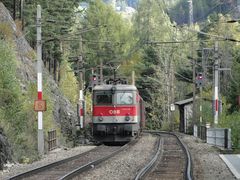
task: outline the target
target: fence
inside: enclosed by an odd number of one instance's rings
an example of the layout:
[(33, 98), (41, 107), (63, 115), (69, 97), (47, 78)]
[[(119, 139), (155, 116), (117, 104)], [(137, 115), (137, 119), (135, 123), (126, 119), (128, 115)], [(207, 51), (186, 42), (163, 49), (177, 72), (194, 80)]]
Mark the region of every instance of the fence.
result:
[(219, 128), (207, 128), (207, 143), (210, 144), (224, 148), (229, 149), (231, 149), (232, 148), (231, 143), (231, 129)]
[(231, 129), (219, 128), (208, 128), (204, 126), (198, 126), (194, 125), (194, 136), (197, 137), (201, 138), (201, 139), (209, 144), (220, 147), (228, 149), (231, 149)]
[(57, 143), (56, 130), (51, 130), (49, 131), (48, 132), (48, 151), (50, 151), (57, 148)]
[(197, 137), (201, 138), (202, 140), (206, 141), (207, 127), (205, 126), (198, 126), (194, 125), (194, 136)]

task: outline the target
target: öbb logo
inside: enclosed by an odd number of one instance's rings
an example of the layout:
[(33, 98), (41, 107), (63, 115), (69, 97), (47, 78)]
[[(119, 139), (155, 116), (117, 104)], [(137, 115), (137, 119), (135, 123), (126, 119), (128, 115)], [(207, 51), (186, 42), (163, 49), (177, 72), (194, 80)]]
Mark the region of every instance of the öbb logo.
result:
[(109, 114), (113, 115), (120, 114), (120, 110), (109, 110)]

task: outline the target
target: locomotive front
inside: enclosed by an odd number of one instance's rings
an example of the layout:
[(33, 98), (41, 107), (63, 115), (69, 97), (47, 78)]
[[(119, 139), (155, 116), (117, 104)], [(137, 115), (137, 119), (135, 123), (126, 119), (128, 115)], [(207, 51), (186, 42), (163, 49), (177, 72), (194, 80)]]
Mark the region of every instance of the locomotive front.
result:
[(144, 114), (140, 111), (144, 108), (141, 108), (141, 99), (138, 93), (137, 88), (133, 85), (100, 85), (94, 87), (93, 92), (93, 117), (92, 121), (93, 125), (93, 135), (95, 139), (101, 142), (123, 142), (130, 141), (133, 137), (138, 135), (140, 131), (141, 125), (141, 114)]

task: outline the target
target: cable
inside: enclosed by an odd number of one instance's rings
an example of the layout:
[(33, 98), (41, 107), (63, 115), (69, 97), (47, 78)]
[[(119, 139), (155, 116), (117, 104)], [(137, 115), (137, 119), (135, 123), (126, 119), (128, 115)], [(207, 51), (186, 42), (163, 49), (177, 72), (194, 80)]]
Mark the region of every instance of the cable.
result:
[(212, 11), (216, 8), (226, 3), (224, 2), (220, 2), (218, 3), (212, 8), (204, 15), (196, 20), (194, 21), (196, 22), (200, 21), (209, 15), (211, 12)]
[[(215, 23), (217, 23), (217, 21), (213, 22), (212, 22), (209, 24), (204, 25), (201, 29), (205, 29), (206, 28), (211, 24), (211, 25)], [(234, 7), (227, 12), (225, 13), (227, 14), (236, 9), (238, 7)], [(190, 37), (189, 36), (188, 40), (192, 39), (195, 35), (194, 35)]]
[(193, 80), (186, 77), (176, 72), (174, 72), (174, 74), (181, 77), (189, 82), (193, 83)]
[(232, 80), (236, 85), (240, 85), (240, 83), (236, 81), (232, 74), (232, 71), (230, 71), (230, 77)]

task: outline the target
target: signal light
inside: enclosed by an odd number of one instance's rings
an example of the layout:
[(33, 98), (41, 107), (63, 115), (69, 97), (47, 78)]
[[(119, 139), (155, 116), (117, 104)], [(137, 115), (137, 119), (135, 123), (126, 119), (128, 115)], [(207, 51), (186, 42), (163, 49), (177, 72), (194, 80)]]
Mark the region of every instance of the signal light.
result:
[(203, 73), (200, 72), (197, 74), (196, 83), (198, 87), (202, 87), (204, 83), (204, 80)]
[(92, 80), (95, 81), (97, 80), (96, 74), (95, 76), (94, 74)]
[(198, 73), (197, 79), (198, 78), (199, 80), (203, 79), (203, 74), (202, 73)]
[(95, 74), (93, 74), (91, 78), (91, 87), (93, 87), (97, 85), (98, 85), (98, 76)]

